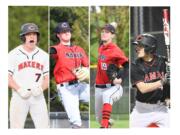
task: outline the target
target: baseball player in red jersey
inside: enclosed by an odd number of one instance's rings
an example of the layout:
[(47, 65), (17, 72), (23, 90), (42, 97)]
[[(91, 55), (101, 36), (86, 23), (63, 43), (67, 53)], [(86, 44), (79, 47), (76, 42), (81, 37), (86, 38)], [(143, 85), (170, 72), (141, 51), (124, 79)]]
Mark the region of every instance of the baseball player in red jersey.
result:
[[(98, 57), (97, 72), (96, 76), (95, 95), (95, 113), (97, 121), (99, 121), (101, 128), (109, 128), (111, 125), (110, 120), (112, 109), (112, 107), (113, 103), (119, 100), (123, 93), (123, 89), (121, 85), (122, 79), (124, 77), (116, 77), (111, 80), (108, 76), (107, 73), (108, 67), (111, 63), (112, 64), (116, 65), (118, 68), (123, 66), (125, 68), (123, 69), (128, 69), (128, 59), (124, 54), (124, 53), (116, 44), (112, 42), (112, 40), (115, 35), (115, 28), (114, 26), (110, 24), (106, 24), (102, 29), (101, 34), (101, 43), (98, 50)], [(125, 72), (125, 71), (126, 70), (122, 71)]]
[(33, 23), (25, 23), (21, 28), (20, 38), (23, 42), (23, 44), (17, 47), (9, 52), (8, 73), (9, 71), (8, 78), (8, 84), (12, 91), (12, 96), (10, 104), (10, 128), (24, 128), (24, 124), (28, 113), (29, 112), (31, 116), (36, 128), (49, 128), (49, 121), (47, 107), (43, 93), (44, 90), (47, 90), (49, 82), (49, 58), (48, 54), (38, 47), (37, 46), (40, 39), (40, 35), (39, 30), (37, 25)]
[(59, 94), (66, 111), (72, 128), (79, 128), (82, 126), (81, 117), (80, 119), (79, 100), (80, 100), (87, 103), (89, 102), (89, 84), (85, 83), (84, 80), (88, 79), (89, 75), (89, 61), (87, 56), (84, 50), (80, 47), (76, 45), (72, 45), (70, 39), (71, 41), (71, 29), (68, 23), (66, 22), (62, 22), (57, 25), (57, 26), (55, 30), (56, 35), (58, 38), (60, 42), (58, 44), (51, 46), (50, 50), (51, 56), (51, 57), (55, 59), (56, 63), (56, 64), (53, 71), (58, 91)]
[(131, 118), (130, 123), (131, 127), (169, 127), (169, 110), (165, 103), (165, 100), (170, 98), (170, 79), (169, 64), (166, 64), (166, 58), (162, 56), (156, 55), (156, 51), (158, 43), (156, 37), (150, 34), (145, 33), (138, 36), (133, 44), (135, 46), (135, 50), (137, 54), (137, 58), (136, 61), (131, 64), (131, 81), (133, 86), (137, 89), (136, 100), (135, 106), (131, 114)]

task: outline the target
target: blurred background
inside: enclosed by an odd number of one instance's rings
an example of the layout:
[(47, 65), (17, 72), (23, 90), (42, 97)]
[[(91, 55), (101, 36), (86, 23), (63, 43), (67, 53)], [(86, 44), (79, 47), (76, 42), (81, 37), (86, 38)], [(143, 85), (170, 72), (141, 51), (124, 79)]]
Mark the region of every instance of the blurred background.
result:
[[(9, 6), (8, 9), (8, 16), (9, 14), (8, 23), (8, 38), (9, 40), (8, 51), (10, 51), (21, 44), (23, 44), (22, 43), (19, 37), (21, 26), (22, 25), (25, 23), (29, 23), (31, 22), (37, 24), (39, 28), (40, 34), (40, 38), (39, 47), (45, 51), (48, 52), (48, 7), (46, 6)], [(30, 115), (28, 115), (25, 126), (25, 128), (33, 128), (34, 126), (34, 125), (31, 119)], [(44, 92), (44, 93), (46, 100), (47, 102), (48, 100), (48, 91)], [(9, 89), (9, 102), (10, 104), (11, 94), (11, 89)]]
[[(163, 28), (163, 9), (168, 9), (169, 11), (169, 16), (170, 14), (170, 7), (131, 7), (131, 23), (130, 21), (131, 27), (130, 26), (131, 34), (131, 43), (135, 40), (136, 36), (143, 33), (148, 33), (153, 35), (156, 36), (158, 41), (157, 54), (160, 55), (166, 56), (166, 49), (164, 37)], [(134, 106), (134, 105), (136, 93), (136, 89), (132, 88), (131, 89), (131, 110), (130, 108), (131, 112)], [(132, 62), (133, 61), (136, 59), (136, 54), (133, 46), (130, 46), (131, 58), (130, 56)], [(170, 21), (170, 18), (169, 19)]]
[[(95, 110), (94, 106), (95, 102), (94, 93), (95, 93), (94, 88), (96, 72), (96, 67), (97, 62), (98, 50), (100, 38), (101, 29), (106, 23), (117, 22), (116, 35), (113, 42), (117, 44), (125, 53), (128, 58), (129, 56), (129, 7), (111, 6), (106, 7), (104, 6), (93, 6), (91, 7), (90, 8), (90, 53), (91, 73), (91, 79), (90, 81), (91, 85), (91, 90), (90, 115), (90, 127), (93, 128), (98, 128), (100, 127), (99, 123), (95, 120), (95, 114), (94, 116)], [(128, 128), (129, 126), (129, 76), (127, 76), (122, 85), (123, 85), (124, 92), (123, 95), (120, 100), (113, 105), (113, 111), (111, 116), (115, 121), (114, 126), (111, 128)]]
[[(84, 49), (88, 56), (89, 54), (89, 12), (88, 7), (49, 7), (50, 13), (50, 18), (49, 22), (50, 24), (50, 45), (54, 45), (58, 43), (59, 42), (55, 35), (54, 30), (58, 23), (61, 22), (68, 22), (70, 26), (72, 29), (72, 44), (80, 46)], [(55, 64), (54, 60), (50, 58), (50, 101), (49, 99), (50, 105), (50, 124), (51, 128), (70, 128), (70, 123), (69, 123), (67, 115), (62, 104), (61, 100), (57, 95), (56, 84), (53, 75), (53, 71)], [(83, 120), (83, 128), (88, 128), (89, 126), (89, 105), (81, 103), (80, 106), (81, 116)]]

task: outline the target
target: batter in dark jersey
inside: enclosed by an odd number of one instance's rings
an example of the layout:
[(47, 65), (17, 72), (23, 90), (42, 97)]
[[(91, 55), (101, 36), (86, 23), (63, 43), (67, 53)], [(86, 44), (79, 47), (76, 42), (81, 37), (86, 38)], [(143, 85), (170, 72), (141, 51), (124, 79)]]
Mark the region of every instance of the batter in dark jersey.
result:
[(137, 55), (137, 60), (133, 63), (131, 65), (131, 80), (132, 86), (136, 88), (137, 91), (136, 98), (135, 106), (130, 116), (131, 120), (130, 121), (130, 126), (133, 127), (151, 127), (152, 125), (158, 127), (169, 127), (169, 110), (167, 106), (165, 104), (165, 100), (170, 98), (170, 93), (169, 80), (168, 76), (171, 74), (166, 70), (169, 65), (164, 57), (155, 55), (156, 50), (157, 46), (157, 39), (153, 35), (147, 34), (143, 34), (138, 36), (133, 44)]
[[(137, 59), (135, 63), (132, 63), (131, 68), (131, 79), (133, 86), (134, 86), (138, 89), (137, 87), (136, 87), (136, 83), (141, 82), (148, 83), (155, 82), (159, 80), (160, 80), (165, 77), (166, 70), (166, 66), (165, 61), (167, 60), (163, 57), (159, 56), (154, 56), (153, 60), (149, 62), (146, 62), (141, 59)], [(168, 85), (165, 86), (161, 88), (157, 88), (159, 89), (146, 93), (142, 93), (138, 90), (137, 91), (136, 99), (141, 102), (148, 103), (156, 103), (159, 101), (163, 102), (165, 99), (165, 97), (170, 97), (170, 94)]]

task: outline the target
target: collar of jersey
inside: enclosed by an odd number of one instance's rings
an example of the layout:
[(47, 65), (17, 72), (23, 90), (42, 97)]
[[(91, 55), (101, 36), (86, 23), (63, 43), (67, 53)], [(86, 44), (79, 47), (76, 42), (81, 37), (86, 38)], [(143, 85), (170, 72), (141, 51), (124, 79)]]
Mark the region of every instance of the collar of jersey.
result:
[(29, 54), (27, 55), (31, 54), (29, 55), (36, 53), (38, 51), (38, 47), (37, 47), (31, 52), (27, 52), (23, 47), (23, 45), (21, 45), (19, 49), (26, 54)]

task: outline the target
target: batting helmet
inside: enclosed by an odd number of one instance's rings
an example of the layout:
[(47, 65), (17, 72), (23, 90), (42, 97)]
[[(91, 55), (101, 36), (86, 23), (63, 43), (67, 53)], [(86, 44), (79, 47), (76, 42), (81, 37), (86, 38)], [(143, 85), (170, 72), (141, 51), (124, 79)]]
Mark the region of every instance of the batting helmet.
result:
[(114, 26), (110, 24), (106, 24), (102, 29), (103, 29), (107, 30), (113, 34), (115, 34), (115, 30)]
[(29, 33), (33, 32), (37, 33), (38, 39), (39, 42), (39, 35), (40, 37), (39, 29), (37, 25), (33, 23), (26, 23), (22, 25), (21, 28), (20, 37), (23, 42), (25, 42), (25, 35)]
[(133, 43), (133, 45), (141, 45), (145, 48), (145, 52), (148, 53), (154, 53), (156, 51), (157, 45), (157, 41), (156, 37), (150, 34), (145, 33), (145, 34), (138, 35), (136, 39)]
[(60, 22), (62, 23), (58, 23), (57, 27), (55, 29), (55, 33), (59, 33), (67, 31), (71, 31), (71, 29), (68, 22)]

